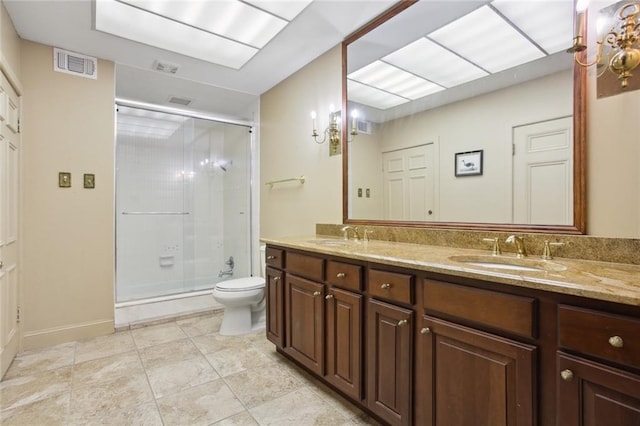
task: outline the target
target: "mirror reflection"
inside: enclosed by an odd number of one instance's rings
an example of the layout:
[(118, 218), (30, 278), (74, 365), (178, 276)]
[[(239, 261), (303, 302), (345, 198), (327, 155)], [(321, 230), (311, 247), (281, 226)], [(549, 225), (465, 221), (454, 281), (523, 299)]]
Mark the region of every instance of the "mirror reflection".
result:
[(348, 143), (347, 206), (350, 220), (556, 225), (574, 225), (574, 182), (573, 57), (565, 52), (573, 38), (573, 5), (571, 1), (420, 1), (346, 46), (347, 113), (357, 112), (358, 134)]

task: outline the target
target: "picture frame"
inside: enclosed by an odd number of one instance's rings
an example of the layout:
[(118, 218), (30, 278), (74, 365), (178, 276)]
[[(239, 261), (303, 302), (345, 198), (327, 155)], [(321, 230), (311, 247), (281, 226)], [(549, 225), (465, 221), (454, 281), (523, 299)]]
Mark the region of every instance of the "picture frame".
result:
[(459, 152), (454, 155), (455, 164), (454, 168), (456, 177), (473, 176), (478, 176), (483, 174), (483, 150), (474, 150), (476, 151)]

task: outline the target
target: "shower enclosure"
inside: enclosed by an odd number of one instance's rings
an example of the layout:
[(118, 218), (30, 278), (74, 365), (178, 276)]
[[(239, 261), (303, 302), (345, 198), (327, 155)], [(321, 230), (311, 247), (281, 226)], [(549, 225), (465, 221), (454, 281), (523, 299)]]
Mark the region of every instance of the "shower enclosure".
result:
[(251, 275), (251, 221), (250, 217), (251, 137), (250, 128), (246, 126), (119, 105), (117, 109), (116, 167), (116, 302), (120, 303), (212, 289), (218, 281)]

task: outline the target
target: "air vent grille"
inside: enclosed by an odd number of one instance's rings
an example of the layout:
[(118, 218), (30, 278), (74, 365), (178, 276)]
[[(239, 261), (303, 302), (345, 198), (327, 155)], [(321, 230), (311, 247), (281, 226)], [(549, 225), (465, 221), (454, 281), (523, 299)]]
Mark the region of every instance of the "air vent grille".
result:
[(170, 62), (159, 61), (155, 61), (153, 65), (153, 69), (160, 72), (171, 74), (176, 74), (178, 71), (180, 67), (178, 64), (168, 63)]
[(370, 121), (358, 120), (357, 123), (357, 129), (359, 133), (367, 134), (371, 134), (371, 123)]
[(183, 106), (187, 106), (191, 104), (192, 100), (187, 98), (183, 98), (174, 96), (170, 96), (168, 100), (169, 103), (176, 104)]
[(88, 78), (97, 79), (97, 58), (64, 50), (58, 48), (54, 48), (53, 55), (54, 71), (80, 76)]

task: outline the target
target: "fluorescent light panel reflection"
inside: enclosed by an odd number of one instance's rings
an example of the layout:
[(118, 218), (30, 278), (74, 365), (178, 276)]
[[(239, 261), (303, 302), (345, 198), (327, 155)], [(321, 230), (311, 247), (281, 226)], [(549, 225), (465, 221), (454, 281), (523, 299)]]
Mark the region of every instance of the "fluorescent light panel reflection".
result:
[(409, 102), (410, 100), (366, 85), (353, 80), (347, 79), (347, 88), (349, 95), (349, 101), (351, 101), (383, 110), (390, 108)]
[(428, 37), (475, 64), (492, 73), (497, 72), (543, 57), (543, 53), (489, 7), (484, 6), (431, 33)]
[(285, 1), (281, 0), (247, 0), (245, 2), (263, 10), (290, 21), (292, 20), (310, 4), (312, 0), (297, 0), (293, 1), (289, 0)]
[(376, 61), (350, 74), (348, 78), (380, 89), (407, 98), (414, 100), (427, 95), (443, 90), (443, 87), (437, 85), (431, 82), (389, 64), (380, 61)]
[[(488, 75), (488, 73), (440, 46), (428, 39), (422, 38), (384, 57), (383, 60), (400, 68), (408, 70), (435, 83), (448, 88)], [(432, 58), (439, 58), (434, 62)]]
[(573, 2), (569, 0), (547, 1), (530, 1), (494, 0), (492, 5), (546, 51), (549, 54), (564, 51), (571, 46), (573, 37)]

